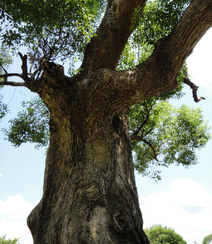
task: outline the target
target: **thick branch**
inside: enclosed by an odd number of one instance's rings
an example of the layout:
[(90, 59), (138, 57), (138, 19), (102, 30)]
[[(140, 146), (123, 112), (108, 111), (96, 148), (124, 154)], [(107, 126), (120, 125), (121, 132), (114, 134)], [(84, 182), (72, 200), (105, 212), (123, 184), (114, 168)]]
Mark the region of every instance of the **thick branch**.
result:
[(17, 82), (7, 81), (3, 81), (5, 82), (0, 82), (0, 85), (4, 85), (15, 86), (22, 86), (27, 87), (25, 83), (21, 82)]
[(202, 37), (206, 32), (212, 25), (212, 0), (193, 0), (188, 8), (187, 8), (173, 32), (169, 37), (167, 43), (169, 46), (168, 48), (171, 54), (169, 54), (173, 61), (173, 65), (177, 65), (178, 63), (182, 64), (182, 60), (184, 61), (190, 54), (195, 46)]
[(201, 99), (205, 100), (205, 98), (200, 96), (201, 97), (197, 97), (197, 94), (198, 86), (197, 86), (192, 82), (189, 80), (191, 79), (185, 78), (184, 77), (183, 82), (188, 85), (189, 85), (192, 90), (194, 100), (196, 103), (200, 101)]
[(5, 81), (0, 81), (0, 85), (4, 85), (15, 86), (25, 86), (26, 88), (26, 84), (23, 82), (17, 82), (7, 81), (8, 76), (9, 77), (16, 76), (23, 79), (22, 75), (21, 75), (17, 73), (7, 73), (3, 75), (0, 75), (0, 79), (3, 78), (4, 80)]
[[(22, 67), (21, 65), (22, 70), (22, 74), (14, 73), (9, 73), (1, 66), (3, 69), (5, 73), (6, 74), (0, 75), (0, 79), (3, 78), (4, 80), (5, 81), (0, 81), (0, 85), (4, 85), (17, 86), (24, 86), (29, 88), (29, 84), (30, 78), (28, 77), (27, 68), (27, 55), (25, 55), (23, 56), (19, 51), (19, 56), (21, 57), (22, 61)], [(14, 77), (12, 76), (16, 76), (24, 80), (26, 82), (19, 82), (7, 81), (8, 76), (9, 77)]]
[(7, 73), (3, 75), (0, 75), (0, 79), (1, 78), (7, 79), (7, 77), (17, 76), (21, 78), (22, 78), (22, 75), (21, 75), (17, 73)]
[(144, 6), (146, 0), (109, 0), (105, 14), (103, 19), (96, 33), (97, 34), (85, 48), (85, 54), (83, 62), (82, 67), (85, 72), (94, 71), (100, 68), (109, 68), (115, 70), (118, 64), (119, 59), (122, 52), (124, 48), (131, 33), (132, 19), (135, 8)]
[(140, 102), (153, 96), (156, 96), (166, 91), (175, 89), (178, 85), (176, 79), (177, 74), (188, 56), (191, 52), (199, 40), (212, 25), (212, 0), (193, 0), (190, 5), (184, 13), (179, 22), (172, 33), (161, 41), (151, 56), (144, 63), (125, 71), (112, 71), (109, 69), (103, 69), (96, 72), (93, 78), (99, 85), (93, 83), (96, 89), (93, 93), (93, 95), (98, 96), (98, 100), (105, 99), (105, 97), (99, 97), (97, 93), (102, 94), (102, 90), (107, 93), (107, 110), (110, 114), (127, 107)]

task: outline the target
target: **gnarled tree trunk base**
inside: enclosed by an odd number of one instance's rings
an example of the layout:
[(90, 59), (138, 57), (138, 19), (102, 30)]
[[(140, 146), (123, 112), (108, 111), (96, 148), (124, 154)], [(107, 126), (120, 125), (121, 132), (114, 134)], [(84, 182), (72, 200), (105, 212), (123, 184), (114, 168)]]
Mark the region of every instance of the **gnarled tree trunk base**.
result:
[(91, 128), (85, 128), (83, 123), (76, 125), (71, 124), (69, 119), (63, 117), (62, 121), (55, 116), (51, 120), (51, 141), (47, 156), (46, 165), (43, 196), (40, 202), (28, 217), (28, 225), (32, 233), (35, 244), (66, 244), (70, 243), (79, 244), (83, 243), (90, 244), (113, 244), (127, 243), (134, 244), (149, 243), (147, 238), (143, 231), (143, 223), (138, 201), (134, 178), (134, 170), (132, 160), (130, 143), (128, 134), (127, 121), (125, 113), (121, 112), (103, 123), (96, 125)]

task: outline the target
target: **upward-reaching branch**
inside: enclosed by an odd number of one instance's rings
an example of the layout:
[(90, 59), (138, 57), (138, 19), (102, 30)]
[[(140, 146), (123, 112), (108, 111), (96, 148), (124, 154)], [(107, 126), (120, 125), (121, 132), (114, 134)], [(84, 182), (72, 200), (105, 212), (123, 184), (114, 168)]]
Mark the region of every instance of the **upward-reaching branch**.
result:
[(108, 89), (108, 101), (107, 108), (109, 113), (110, 109), (114, 112), (118, 109), (123, 109), (124, 107), (128, 107), (134, 104), (171, 89), (175, 89), (178, 85), (176, 79), (178, 73), (183, 64), (199, 40), (212, 25), (212, 0), (193, 0), (190, 5), (184, 13), (179, 22), (172, 33), (161, 41), (160, 42), (151, 56), (143, 63), (126, 71), (112, 71), (109, 69), (104, 69), (103, 76), (103, 80), (99, 81), (105, 85), (103, 86), (99, 86), (96, 90), (94, 94), (97, 95), (97, 91), (101, 89)]
[(30, 80), (28, 76), (27, 61), (27, 55), (25, 55), (23, 56), (19, 51), (18, 53), (22, 61), (22, 67), (21, 65), (22, 71), (22, 78), (25, 82), (29, 82), (29, 80)]
[(105, 14), (103, 19), (96, 33), (96, 36), (93, 37), (90, 43), (86, 46), (85, 50), (85, 54), (83, 62), (82, 67), (85, 72), (94, 71), (100, 68), (108, 68), (114, 70), (116, 69), (121, 54), (124, 48), (131, 33), (132, 22), (133, 14), (136, 8), (141, 7), (141, 10), (147, 0), (109, 0)]

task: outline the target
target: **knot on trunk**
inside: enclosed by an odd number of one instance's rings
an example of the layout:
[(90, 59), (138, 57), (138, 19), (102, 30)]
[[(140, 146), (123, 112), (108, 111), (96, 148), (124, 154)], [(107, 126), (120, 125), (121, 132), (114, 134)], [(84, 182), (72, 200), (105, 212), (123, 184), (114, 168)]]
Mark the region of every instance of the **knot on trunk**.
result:
[(129, 231), (133, 229), (133, 225), (132, 222), (128, 216), (128, 214), (123, 212), (117, 211), (111, 216), (111, 224), (117, 232), (124, 232), (122, 233)]

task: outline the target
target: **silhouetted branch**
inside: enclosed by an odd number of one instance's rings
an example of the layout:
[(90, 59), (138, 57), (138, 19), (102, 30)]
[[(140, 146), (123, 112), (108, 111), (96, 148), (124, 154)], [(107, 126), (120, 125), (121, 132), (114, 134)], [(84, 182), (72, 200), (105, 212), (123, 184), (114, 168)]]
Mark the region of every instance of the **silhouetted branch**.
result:
[(29, 82), (30, 80), (28, 76), (27, 65), (27, 55), (24, 55), (24, 56), (19, 52), (18, 51), (19, 56), (20, 56), (22, 61), (22, 65), (21, 67), (22, 69), (22, 73), (21, 77), (25, 82)]
[[(25, 55), (23, 56), (19, 51), (19, 56), (21, 57), (22, 61), (22, 67), (21, 65), (22, 70), (22, 74), (16, 73), (8, 73), (4, 67), (3, 67), (1, 63), (0, 64), (5, 73), (6, 74), (0, 75), (0, 79), (3, 78), (4, 80), (5, 81), (0, 81), (0, 85), (4, 85), (17, 86), (25, 86), (26, 88), (26, 83), (28, 83), (30, 80), (29, 76), (28, 78), (27, 67), (27, 55)], [(25, 82), (19, 82), (7, 81), (7, 78), (12, 76), (16, 76), (24, 80)]]
[[(27, 87), (25, 83), (23, 82), (18, 82), (6, 81), (2, 81), (4, 82), (0, 82), (0, 85), (4, 85), (17, 86), (22, 86)], [(0, 77), (1, 79), (1, 75)]]
[(192, 90), (194, 100), (196, 103), (200, 101), (201, 99), (205, 100), (205, 98), (201, 96), (199, 97), (197, 97), (197, 94), (198, 86), (197, 86), (187, 78), (184, 78), (183, 81), (185, 84), (189, 85)]

